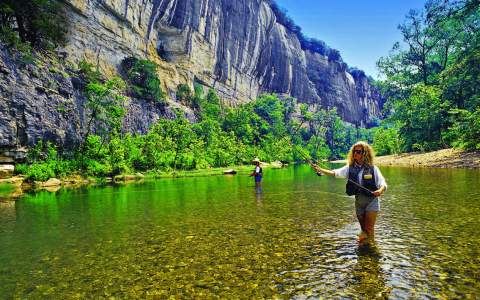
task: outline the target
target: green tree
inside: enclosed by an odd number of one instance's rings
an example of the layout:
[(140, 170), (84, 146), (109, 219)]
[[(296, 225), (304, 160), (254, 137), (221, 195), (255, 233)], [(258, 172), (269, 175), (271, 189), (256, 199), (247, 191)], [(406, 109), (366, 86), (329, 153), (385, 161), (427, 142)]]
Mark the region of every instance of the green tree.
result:
[[(153, 139), (147, 138), (147, 144), (151, 142), (150, 147), (147, 151), (147, 155), (151, 155), (150, 162), (158, 167), (164, 167), (176, 169), (184, 167), (181, 162), (187, 156), (192, 152), (192, 148), (198, 140), (192, 126), (186, 118), (178, 114), (175, 120), (160, 119), (154, 127), (150, 136)], [(160, 162), (155, 162), (156, 159)]]
[(51, 50), (60, 45), (64, 44), (66, 40), (66, 35), (68, 28), (68, 24), (63, 7), (58, 1), (52, 0), (3, 0), (0, 4), (0, 31), (2, 40), (9, 38), (11, 43), (13, 38), (12, 33), (18, 34), (21, 41), (29, 44), (36, 49), (47, 50)]
[(253, 111), (266, 122), (262, 124), (262, 129), (264, 133), (271, 132), (276, 137), (283, 137), (286, 133), (286, 128), (284, 120), (285, 112), (285, 107), (277, 96), (273, 94), (263, 94), (254, 102)]
[(199, 107), (200, 109), (200, 119), (217, 118), (215, 119), (223, 117), (222, 116), (222, 109), (220, 103), (220, 99), (213, 88), (210, 88), (205, 98), (206, 99), (200, 99)]
[(157, 65), (152, 61), (144, 59), (138, 59), (134, 57), (127, 57), (122, 62), (121, 67), (122, 71), (126, 76), (132, 96), (135, 97), (157, 102), (164, 102), (165, 95), (161, 88), (161, 83), (157, 73)]
[(421, 84), (414, 88), (410, 97), (402, 101), (398, 101), (394, 102), (393, 110), (396, 112), (391, 116), (391, 120), (399, 125), (399, 132), (405, 142), (405, 151), (420, 150), (435, 150), (444, 145), (441, 139), (443, 130), (447, 119), (447, 114), (449, 103), (442, 101), (440, 97), (441, 93), (440, 88), (425, 86)]
[[(477, 83), (479, 78), (479, 54), (480, 11), (478, 1), (467, 0), (457, 1), (430, 0), (426, 3), (424, 11), (412, 11), (407, 15), (406, 21), (399, 27), (408, 49), (402, 50), (397, 43), (389, 57), (380, 59), (377, 65), (387, 79), (379, 84), (387, 98), (386, 108), (391, 116), (392, 123), (396, 124), (405, 150), (431, 150), (451, 145), (467, 144), (464, 138), (470, 136), (459, 131), (466, 130), (465, 123), (473, 126), (471, 117), (479, 103), (479, 88)], [(467, 109), (466, 114), (460, 111)], [(451, 112), (447, 118), (447, 111)]]
[(451, 142), (454, 147), (462, 148), (468, 150), (480, 150), (480, 108), (477, 107), (473, 112), (469, 111), (465, 109), (453, 109), (449, 111), (450, 115), (454, 118), (454, 122), (452, 124), (444, 134), (444, 138)]
[(389, 127), (385, 127), (381, 126), (373, 129), (374, 134), (373, 141), (373, 147), (375, 150), (377, 155), (382, 155), (397, 154), (401, 152), (402, 146), (402, 141), (400, 137), (399, 130), (396, 126)]
[(92, 132), (92, 131), (101, 136), (105, 140), (110, 137), (120, 134), (123, 118), (125, 111), (123, 106), (125, 99), (122, 93), (125, 87), (124, 81), (117, 77), (114, 78), (103, 83), (89, 83), (86, 87), (85, 91), (87, 99), (85, 106), (87, 113), (87, 121), (84, 136), (84, 142)]

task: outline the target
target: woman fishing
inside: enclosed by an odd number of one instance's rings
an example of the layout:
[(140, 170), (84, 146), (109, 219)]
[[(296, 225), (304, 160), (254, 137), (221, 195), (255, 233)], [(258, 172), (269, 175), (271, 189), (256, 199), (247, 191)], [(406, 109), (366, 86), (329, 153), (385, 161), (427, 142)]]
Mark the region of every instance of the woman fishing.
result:
[(373, 240), (374, 238), (374, 227), (377, 215), (380, 209), (380, 204), (379, 197), (384, 193), (387, 188), (387, 184), (378, 167), (373, 165), (373, 161), (374, 155), (373, 150), (368, 143), (360, 141), (353, 145), (350, 150), (347, 157), (347, 165), (341, 168), (333, 170), (324, 169), (315, 164), (312, 165), (316, 172), (339, 178), (347, 178), (346, 193), (349, 195), (355, 195), (355, 202), (356, 214), (361, 227), (361, 232), (359, 236), (359, 243), (367, 238)]

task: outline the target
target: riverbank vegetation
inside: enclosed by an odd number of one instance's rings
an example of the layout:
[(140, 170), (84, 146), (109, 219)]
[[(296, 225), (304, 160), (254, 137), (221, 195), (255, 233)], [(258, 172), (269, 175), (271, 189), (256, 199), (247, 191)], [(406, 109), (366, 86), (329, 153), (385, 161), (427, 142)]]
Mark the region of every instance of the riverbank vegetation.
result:
[[(130, 134), (123, 129), (123, 121), (128, 100), (150, 101), (164, 106), (168, 105), (154, 62), (136, 57), (125, 58), (119, 67), (121, 71), (117, 77), (106, 78), (91, 64), (84, 61), (79, 64), (77, 73), (83, 85), (85, 117), (85, 127), (78, 145), (66, 149), (45, 140), (30, 149), (25, 164), (17, 165), (16, 171), (31, 181), (79, 174), (96, 177), (112, 177), (122, 174), (195, 170), (248, 164), (254, 156), (264, 161), (303, 161), (307, 157), (317, 160), (342, 158), (356, 140), (373, 141), (374, 147), (379, 155), (421, 150), (428, 151), (454, 146), (469, 150), (480, 149), (479, 68), (480, 63), (479, 6), (475, 1), (432, 1), (427, 2), (424, 12), (411, 11), (400, 27), (407, 49), (395, 45), (390, 55), (380, 60), (377, 65), (386, 79), (376, 83), (387, 98), (385, 117), (380, 127), (370, 129), (358, 128), (342, 121), (335, 109), (312, 110), (290, 97), (280, 99), (276, 94), (264, 94), (252, 102), (233, 107), (223, 104), (213, 88), (206, 90), (199, 84), (180, 84), (177, 88), (175, 100), (194, 111), (194, 120), (186, 118), (180, 110), (176, 110), (176, 119), (162, 118), (145, 134)], [(25, 53), (33, 51), (49, 51), (64, 41), (66, 28), (62, 10), (54, 1), (26, 1), (27, 6), (18, 6), (22, 3), (7, 1), (0, 6), (0, 36), (3, 42)], [(308, 45), (324, 55), (331, 52), (333, 60), (342, 60), (323, 44), (304, 39), (302, 43), (313, 42)], [(284, 15), (286, 24), (301, 33), (284, 12), (277, 8), (276, 14)], [(30, 12), (37, 12), (43, 22), (36, 22), (37, 15), (24, 21)]]
[(476, 0), (446, 1), (430, 0), (422, 11), (411, 11), (399, 28), (403, 37), (404, 47), (395, 44), (389, 56), (380, 59), (377, 65), (386, 79), (378, 83), (387, 99), (386, 108), (386, 117), (381, 127), (375, 131), (374, 146), (379, 154), (387, 154), (416, 151), (430, 151), (452, 147), (468, 150), (480, 150), (480, 4)]
[[(29, 150), (25, 164), (16, 165), (16, 173), (23, 174), (28, 181), (44, 181), (53, 177), (66, 177), (78, 174), (87, 177), (114, 177), (120, 174), (150, 173), (165, 174), (178, 173), (184, 170), (196, 170), (248, 164), (254, 156), (266, 162), (277, 161), (291, 162), (304, 160), (306, 156), (315, 159), (339, 158), (345, 153), (351, 143), (359, 139), (371, 139), (371, 135), (367, 130), (344, 123), (334, 109), (311, 112), (306, 105), (300, 105), (292, 98), (281, 99), (273, 94), (261, 95), (256, 101), (234, 107), (223, 104), (214, 89), (205, 90), (200, 84), (179, 84), (176, 93), (176, 101), (194, 111), (194, 118), (187, 119), (181, 110), (175, 110), (176, 118), (160, 118), (146, 134), (131, 134), (124, 130), (123, 122), (128, 101), (149, 101), (161, 106), (169, 106), (157, 74), (156, 64), (146, 59), (135, 57), (126, 57), (119, 66), (120, 72), (116, 77), (107, 78), (91, 63), (83, 61), (78, 64), (76, 71), (62, 72), (63, 77), (74, 77), (86, 99), (83, 104), (84, 127), (77, 145), (56, 145), (48, 140), (42, 140)], [(3, 42), (26, 58), (16, 62), (25, 65), (41, 62), (41, 53), (47, 53), (64, 42), (67, 29), (64, 13), (61, 6), (55, 1), (7, 1), (0, 6), (0, 36)], [(32, 11), (38, 13), (26, 21)]]
[[(367, 130), (354, 127), (343, 122), (334, 109), (309, 112), (306, 105), (297, 105), (296, 100), (292, 98), (282, 99), (272, 94), (261, 95), (256, 101), (240, 105), (234, 108), (223, 105), (213, 88), (206, 91), (199, 84), (192, 90), (186, 85), (180, 85), (176, 94), (179, 102), (190, 107), (195, 113), (196, 122), (191, 122), (178, 110), (174, 119), (162, 118), (145, 134), (130, 134), (122, 130), (122, 124), (125, 111), (125, 95), (130, 89), (131, 81), (116, 77), (108, 80), (96, 71), (90, 63), (83, 62), (78, 69), (85, 81), (84, 92), (87, 100), (85, 104), (87, 125), (84, 130), (82, 143), (73, 149), (60, 149), (50, 142), (40, 142), (29, 151), (26, 164), (17, 165), (16, 172), (23, 174), (27, 180), (44, 181), (52, 177), (63, 177), (78, 173), (85, 176), (102, 177), (111, 177), (121, 174), (128, 174), (153, 172), (166, 173), (249, 164), (253, 157), (258, 157), (264, 162), (279, 161), (290, 162), (303, 160), (306, 156), (318, 160), (341, 156), (355, 140), (372, 138)], [(143, 94), (152, 95), (150, 89), (159, 90), (157, 85), (145, 84), (137, 87), (144, 90)], [(155, 80), (145, 80), (142, 82), (160, 82), (157, 77)]]

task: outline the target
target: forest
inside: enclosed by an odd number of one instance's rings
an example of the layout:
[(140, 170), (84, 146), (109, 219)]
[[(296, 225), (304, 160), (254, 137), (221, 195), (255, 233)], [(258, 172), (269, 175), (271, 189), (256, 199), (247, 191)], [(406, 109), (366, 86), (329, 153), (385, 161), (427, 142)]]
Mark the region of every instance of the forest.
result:
[[(135, 57), (123, 59), (120, 75), (108, 79), (90, 63), (83, 61), (77, 66), (84, 88), (87, 124), (78, 148), (63, 149), (47, 140), (41, 141), (29, 151), (27, 162), (16, 167), (16, 172), (24, 174), (28, 180), (41, 180), (78, 173), (99, 177), (138, 172), (166, 172), (248, 164), (254, 156), (264, 161), (302, 162), (306, 159), (321, 160), (343, 158), (351, 145), (357, 140), (365, 140), (373, 144), (377, 154), (381, 155), (415, 151), (430, 151), (452, 147), (473, 150), (480, 150), (480, 98), (479, 94), (480, 52), (480, 4), (475, 0), (455, 1), (429, 0), (422, 11), (410, 11), (398, 28), (404, 40), (395, 44), (388, 55), (379, 59), (377, 65), (382, 75), (381, 79), (374, 82), (386, 99), (383, 117), (373, 128), (360, 128), (342, 121), (335, 109), (322, 109), (312, 112), (300, 99), (280, 98), (274, 94), (263, 94), (256, 101), (230, 108), (221, 102), (215, 90), (206, 90), (199, 84), (179, 84), (175, 100), (194, 110), (196, 122), (190, 122), (179, 110), (175, 119), (161, 119), (144, 135), (127, 133), (122, 130), (126, 97), (168, 105), (154, 63), (146, 59)], [(24, 64), (34, 63), (33, 57), (51, 51), (66, 41), (67, 20), (60, 4), (52, 0), (7, 0), (0, 3), (0, 40), (13, 51), (18, 51)], [(297, 34), (303, 47), (319, 53), (335, 61), (341, 61), (340, 53), (318, 40), (304, 37), (300, 29), (274, 1), (269, 1), (278, 19), (289, 30)], [(364, 72), (351, 67), (350, 73)]]

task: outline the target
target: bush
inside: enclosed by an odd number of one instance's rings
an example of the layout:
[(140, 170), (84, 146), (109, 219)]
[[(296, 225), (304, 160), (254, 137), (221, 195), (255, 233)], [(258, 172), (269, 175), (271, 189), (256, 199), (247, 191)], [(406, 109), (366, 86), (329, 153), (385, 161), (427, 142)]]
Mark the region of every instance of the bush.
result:
[(84, 80), (87, 84), (90, 83), (98, 83), (102, 81), (102, 76), (100, 72), (96, 69), (95, 70), (93, 64), (90, 63), (84, 60), (82, 60), (79, 64), (78, 66), (80, 74), (82, 75)]
[(128, 57), (123, 60), (121, 66), (122, 71), (126, 77), (127, 81), (129, 84), (131, 95), (135, 97), (157, 102), (164, 102), (164, 94), (161, 88), (161, 84), (157, 74), (157, 65), (149, 60), (142, 60), (132, 57)]
[(5, 26), (0, 26), (0, 40), (1, 40), (9, 47), (17, 48), (22, 42), (21, 41), (18, 35), (12, 28)]
[(79, 169), (79, 166), (77, 162), (73, 160), (66, 160), (59, 156), (56, 147), (50, 142), (39, 141), (36, 145), (29, 150), (27, 154), (27, 164), (20, 164), (16, 166), (16, 173), (25, 175), (26, 180), (45, 181), (52, 177), (62, 177), (72, 173)]
[(328, 55), (329, 48), (324, 41), (319, 40), (314, 38), (306, 38), (303, 40), (301, 40), (301, 45), (303, 49), (306, 49), (320, 54), (324, 56)]
[(377, 155), (382, 155), (397, 154), (401, 152), (401, 139), (399, 133), (398, 128), (393, 127), (389, 128), (380, 127), (374, 128), (373, 147)]
[(188, 105), (191, 104), (192, 96), (192, 92), (190, 88), (187, 84), (179, 84), (177, 87), (176, 97), (177, 101), (179, 101), (183, 103)]
[(87, 175), (94, 176), (104, 177), (110, 175), (112, 172), (111, 166), (107, 163), (100, 162), (92, 159), (86, 159), (84, 162), (84, 169)]
[(458, 148), (462, 148), (466, 150), (480, 150), (480, 108), (478, 108), (473, 112), (462, 109), (454, 109), (450, 111), (453, 120), (452, 125), (448, 129), (443, 136), (452, 146)]
[(50, 178), (55, 177), (55, 172), (54, 167), (55, 166), (50, 163), (36, 163), (29, 166), (25, 174), (25, 178), (28, 182), (33, 180), (38, 181), (45, 181), (49, 179)]
[(328, 54), (328, 60), (333, 62), (336, 61), (341, 61), (341, 56), (339, 51), (335, 49), (329, 49)]
[(28, 169), (28, 164), (18, 164), (14, 166), (16, 167), (15, 168), (14, 173), (17, 174), (26, 174), (26, 173)]

